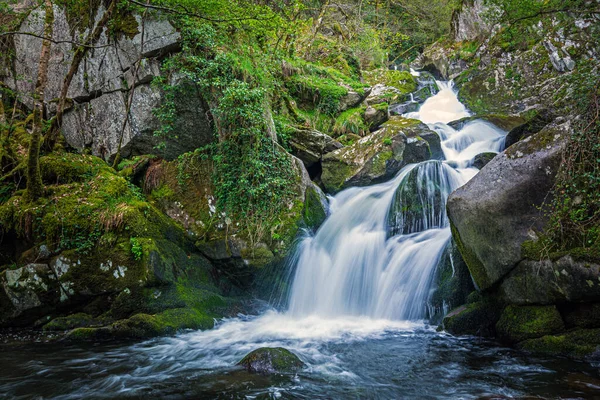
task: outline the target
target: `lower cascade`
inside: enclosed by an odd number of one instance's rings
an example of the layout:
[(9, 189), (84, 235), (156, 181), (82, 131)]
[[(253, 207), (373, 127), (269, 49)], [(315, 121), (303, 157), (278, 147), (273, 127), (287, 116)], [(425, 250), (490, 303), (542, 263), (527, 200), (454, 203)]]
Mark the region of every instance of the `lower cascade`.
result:
[(396, 320), (417, 320), (427, 318), (427, 301), (431, 292), (436, 268), (451, 236), (446, 210), (446, 200), (450, 193), (464, 184), (478, 172), (472, 165), (473, 159), (479, 153), (500, 151), (504, 143), (505, 132), (491, 124), (480, 120), (470, 121), (457, 131), (445, 123), (467, 117), (471, 115), (458, 100), (451, 83), (439, 82), (440, 92), (426, 101), (418, 112), (406, 114), (409, 118), (421, 119), (441, 136), (444, 159), (406, 165), (391, 181), (367, 187), (347, 189), (331, 199), (331, 215), (315, 235), (305, 238), (299, 246), (297, 267), (290, 296), (289, 314), (296, 317), (315, 314), (323, 317), (356, 316)]

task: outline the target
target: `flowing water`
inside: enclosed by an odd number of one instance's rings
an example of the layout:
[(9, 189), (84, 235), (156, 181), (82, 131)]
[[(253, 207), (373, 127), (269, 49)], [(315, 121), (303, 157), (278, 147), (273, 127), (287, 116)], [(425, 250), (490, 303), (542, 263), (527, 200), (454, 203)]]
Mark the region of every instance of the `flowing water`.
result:
[[(406, 116), (422, 120), (440, 135), (444, 158), (407, 166), (388, 182), (362, 188), (350, 188), (331, 198), (331, 214), (319, 230), (301, 241), (293, 258), (295, 270), (287, 311), (267, 309), (259, 316), (245, 316), (219, 321), (214, 330), (187, 333), (134, 344), (107, 345), (41, 344), (0, 347), (0, 394), (10, 398), (50, 397), (55, 398), (137, 398), (150, 396), (160, 398), (336, 398), (500, 398), (526, 396), (586, 398), (600, 390), (599, 370), (590, 364), (530, 357), (476, 338), (456, 338), (437, 331), (427, 324), (427, 305), (439, 260), (451, 237), (445, 205), (448, 195), (478, 173), (472, 166), (473, 157), (482, 152), (499, 152), (503, 147), (505, 132), (482, 120), (469, 121), (457, 131), (446, 123), (470, 116), (450, 85), (440, 81), (440, 92), (426, 101), (418, 111)], [(292, 349), (308, 366), (295, 376), (260, 376), (247, 374), (234, 365), (249, 351), (266, 346)]]

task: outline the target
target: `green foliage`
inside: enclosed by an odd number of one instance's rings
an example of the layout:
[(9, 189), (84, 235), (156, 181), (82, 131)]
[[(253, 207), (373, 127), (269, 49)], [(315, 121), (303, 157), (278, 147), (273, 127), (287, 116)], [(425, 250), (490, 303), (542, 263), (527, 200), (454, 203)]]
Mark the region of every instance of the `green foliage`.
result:
[(131, 237), (130, 240), (130, 249), (133, 256), (136, 261), (138, 261), (142, 259), (143, 253), (143, 249), (142, 245), (139, 240), (135, 237)]

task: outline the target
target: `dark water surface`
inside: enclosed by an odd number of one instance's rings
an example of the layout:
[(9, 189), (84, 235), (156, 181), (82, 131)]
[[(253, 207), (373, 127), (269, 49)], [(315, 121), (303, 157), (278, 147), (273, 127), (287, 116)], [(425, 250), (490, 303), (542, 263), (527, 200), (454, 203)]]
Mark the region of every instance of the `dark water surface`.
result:
[[(274, 312), (261, 317), (233, 319), (222, 323), (213, 331), (191, 332), (172, 337), (131, 344), (75, 344), (63, 342), (50, 344), (0, 345), (0, 398), (158, 398), (241, 399), (272, 398), (295, 399), (393, 399), (522, 398), (600, 398), (600, 376), (597, 366), (558, 358), (541, 358), (530, 356), (475, 338), (455, 338), (422, 325), (361, 319), (347, 320), (292, 320)], [(296, 376), (271, 376), (250, 375), (234, 365), (248, 351), (262, 346), (284, 346), (297, 353), (308, 366)]]

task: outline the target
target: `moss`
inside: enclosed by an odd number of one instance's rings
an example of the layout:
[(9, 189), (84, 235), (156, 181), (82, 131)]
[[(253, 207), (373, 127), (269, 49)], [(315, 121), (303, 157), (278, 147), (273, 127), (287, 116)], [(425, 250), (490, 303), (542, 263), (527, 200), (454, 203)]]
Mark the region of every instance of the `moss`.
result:
[(455, 335), (472, 335), (488, 337), (493, 337), (495, 334), (495, 325), (500, 317), (501, 307), (493, 298), (486, 297), (482, 300), (474, 303), (470, 303), (459, 307), (448, 314), (443, 321), (443, 326), (446, 331)]
[(369, 128), (364, 119), (365, 107), (357, 107), (345, 111), (336, 118), (333, 128), (334, 136), (349, 134), (363, 136), (369, 132)]
[[(392, 159), (394, 155), (390, 149), (389, 151), (384, 151), (377, 154), (372, 160), (371, 173), (376, 176), (385, 174), (386, 170), (387, 162)], [(384, 141), (385, 143), (385, 138)]]
[(102, 325), (106, 323), (106, 320), (99, 319), (95, 318), (88, 314), (84, 313), (78, 313), (63, 317), (55, 318), (42, 327), (44, 331), (64, 331), (71, 330), (75, 328), (80, 328), (89, 327), (95, 325)]
[(528, 339), (537, 338), (550, 334), (561, 332), (565, 327), (559, 312), (555, 306), (519, 306), (509, 305), (503, 312), (500, 319), (496, 325), (496, 330), (500, 338), (506, 342), (517, 343)]
[(550, 128), (544, 129), (534, 135), (522, 140), (506, 149), (506, 155), (511, 158), (519, 158), (539, 151), (543, 149), (552, 147), (560, 143), (565, 139), (563, 136), (561, 131)]
[(311, 186), (306, 189), (305, 195), (305, 199), (303, 215), (304, 221), (308, 227), (314, 230), (318, 229), (327, 217), (327, 211), (323, 205), (323, 200), (320, 193), (315, 188)]
[(272, 251), (265, 247), (261, 247), (249, 248), (244, 248), (241, 253), (242, 257), (246, 260), (251, 267), (259, 268), (263, 267), (273, 260), (275, 256)]
[(257, 373), (293, 373), (302, 368), (304, 364), (295, 354), (284, 348), (279, 347), (277, 348), (261, 348), (253, 351), (244, 357), (238, 364), (250, 372)]
[(418, 86), (417, 82), (414, 76), (412, 76), (410, 72), (406, 71), (379, 69), (380, 70), (368, 71), (364, 73), (365, 78), (368, 83), (373, 86), (377, 84), (384, 84), (387, 86), (393, 87), (397, 89), (403, 94), (407, 94), (416, 91)]
[(575, 358), (585, 358), (591, 356), (597, 356), (600, 344), (600, 329), (579, 329), (559, 335), (548, 335), (540, 338), (532, 339), (519, 343), (518, 347), (523, 350), (538, 354), (556, 356), (565, 356)]

